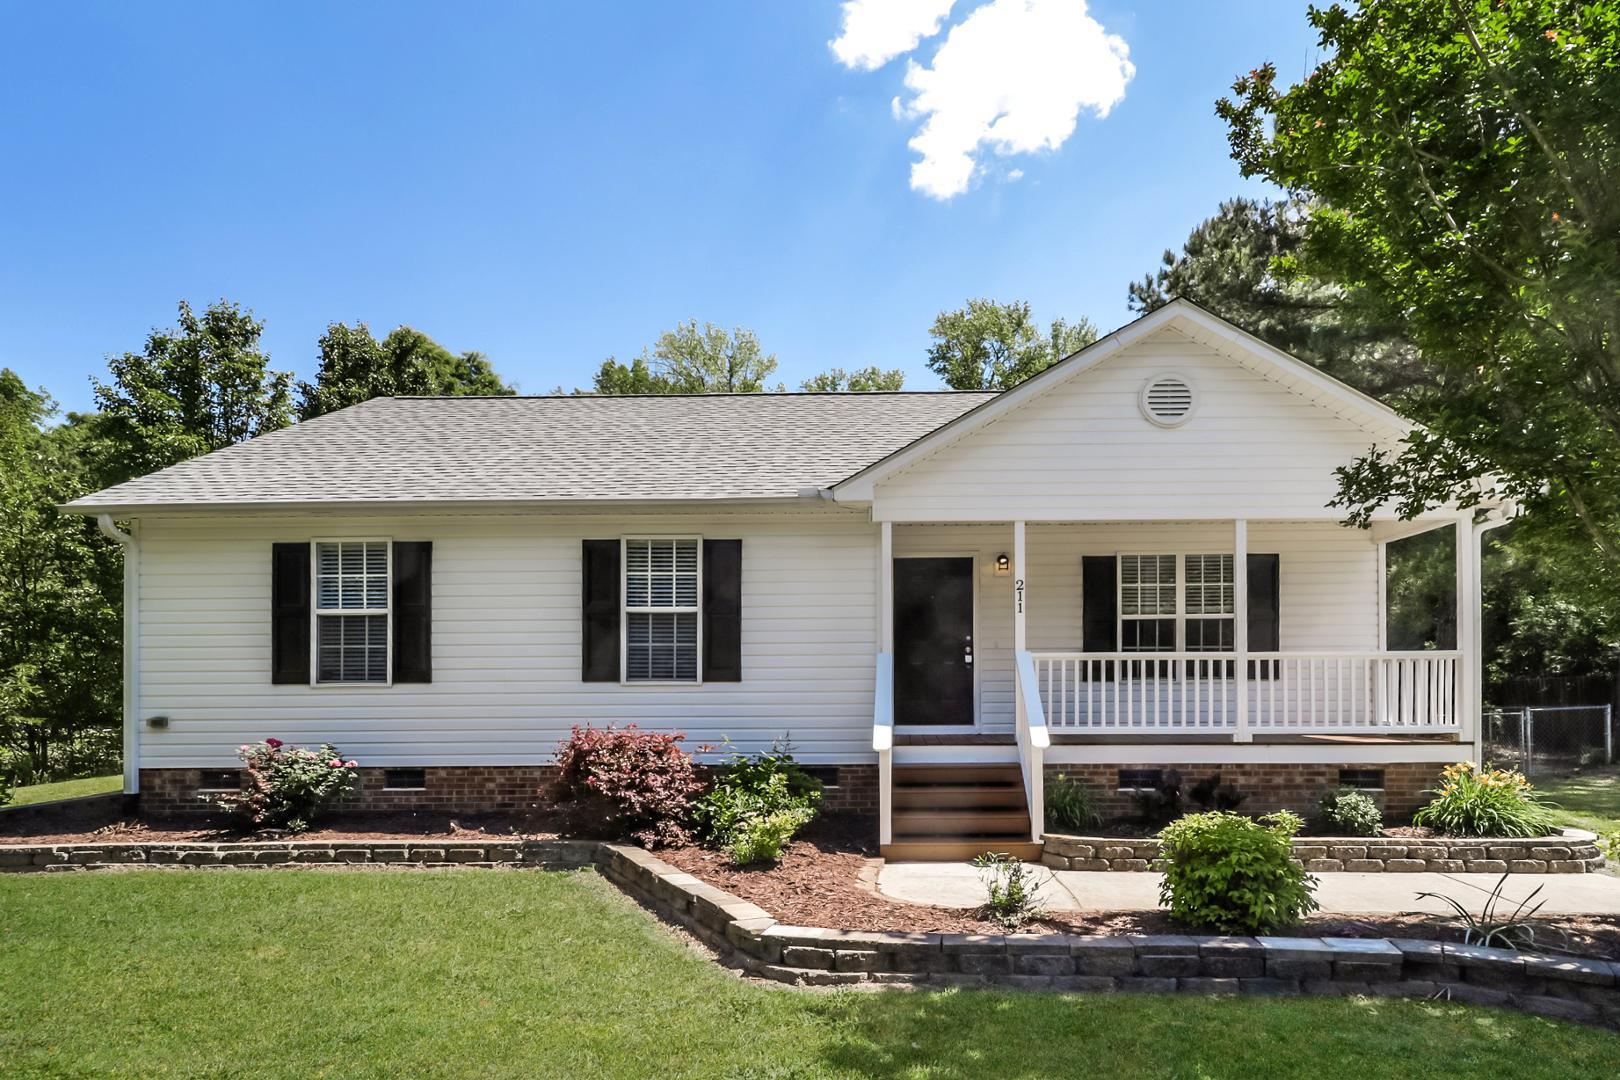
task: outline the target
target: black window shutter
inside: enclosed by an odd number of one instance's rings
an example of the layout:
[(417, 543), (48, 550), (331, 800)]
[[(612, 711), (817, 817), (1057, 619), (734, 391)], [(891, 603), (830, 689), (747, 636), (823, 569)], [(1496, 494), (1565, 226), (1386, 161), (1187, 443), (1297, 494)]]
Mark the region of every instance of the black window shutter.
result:
[(582, 681), (599, 681), (618, 682), (620, 678), (620, 610), (621, 592), (620, 569), (621, 548), (619, 539), (605, 540), (584, 540), (582, 546)]
[(1117, 626), (1118, 593), (1117, 588), (1117, 557), (1111, 556), (1082, 556), (1082, 652), (1114, 652), (1118, 649)]
[(1278, 554), (1248, 554), (1247, 559), (1248, 647), (1251, 652), (1274, 652), (1280, 650), (1280, 558)]
[(271, 616), (271, 683), (276, 684), (308, 684), (310, 680), (310, 576), (311, 548), (308, 542), (272, 544)]
[(432, 679), (432, 543), (397, 541), (392, 544), (393, 652), (393, 682), (398, 683), (430, 683)]
[(703, 541), (703, 586), (702, 609), (704, 653), (703, 677), (705, 681), (738, 682), (742, 679), (740, 647), (742, 540), (707, 540)]

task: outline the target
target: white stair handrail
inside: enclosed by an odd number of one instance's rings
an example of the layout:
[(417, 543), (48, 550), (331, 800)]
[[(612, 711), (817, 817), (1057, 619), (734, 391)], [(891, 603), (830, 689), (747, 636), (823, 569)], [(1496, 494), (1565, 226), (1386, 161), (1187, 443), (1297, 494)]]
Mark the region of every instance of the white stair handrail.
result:
[(1032, 655), (1028, 650), (1017, 650), (1015, 655), (1016, 739), (1030, 822), (1031, 840), (1038, 841), (1044, 829), (1044, 750), (1051, 744)]

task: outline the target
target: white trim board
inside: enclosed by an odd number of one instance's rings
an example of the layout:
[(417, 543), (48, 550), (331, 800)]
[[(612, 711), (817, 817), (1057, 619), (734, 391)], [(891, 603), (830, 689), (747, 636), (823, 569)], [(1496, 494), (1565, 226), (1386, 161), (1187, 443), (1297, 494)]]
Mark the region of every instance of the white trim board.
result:
[(1473, 748), (1471, 744), (1426, 742), (1361, 744), (1236, 743), (1062, 744), (1056, 742), (1046, 751), (1045, 760), (1048, 765), (1091, 763), (1118, 764), (1234, 764), (1399, 763), (1403, 762), (1450, 763), (1470, 758)]

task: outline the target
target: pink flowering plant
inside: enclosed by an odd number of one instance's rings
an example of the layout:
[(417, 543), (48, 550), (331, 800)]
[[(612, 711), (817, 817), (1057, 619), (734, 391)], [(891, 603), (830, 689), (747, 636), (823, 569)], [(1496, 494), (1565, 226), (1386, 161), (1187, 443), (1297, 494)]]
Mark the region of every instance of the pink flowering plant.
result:
[(358, 763), (347, 759), (330, 743), (314, 748), (289, 746), (277, 738), (267, 738), (263, 742), (240, 746), (238, 752), (245, 766), (246, 782), (243, 792), (219, 797), (217, 804), (257, 828), (280, 828), (295, 832), (307, 830), (315, 819), (355, 785)]
[(556, 753), (560, 773), (557, 786), (559, 798), (576, 803), (598, 827), (612, 835), (628, 835), (647, 847), (688, 842), (694, 799), (706, 786), (698, 775), (691, 755), (680, 747), (685, 734), (641, 731), (632, 723), (622, 728), (575, 727)]

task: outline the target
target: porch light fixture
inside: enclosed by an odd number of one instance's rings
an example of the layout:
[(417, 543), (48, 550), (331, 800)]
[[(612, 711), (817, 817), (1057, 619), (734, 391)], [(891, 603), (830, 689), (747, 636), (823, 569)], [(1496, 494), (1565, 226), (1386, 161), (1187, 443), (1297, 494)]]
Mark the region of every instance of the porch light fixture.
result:
[(1010, 556), (1006, 553), (1001, 553), (996, 556), (994, 572), (996, 576), (1008, 576), (1010, 573)]

